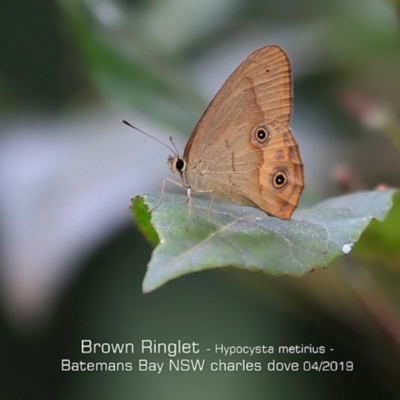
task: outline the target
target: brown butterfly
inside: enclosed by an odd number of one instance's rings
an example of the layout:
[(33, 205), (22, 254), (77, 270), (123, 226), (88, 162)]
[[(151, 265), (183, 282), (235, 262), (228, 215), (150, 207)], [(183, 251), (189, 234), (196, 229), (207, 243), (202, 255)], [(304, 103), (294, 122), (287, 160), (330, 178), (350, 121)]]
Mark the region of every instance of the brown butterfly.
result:
[(204, 113), (194, 130), (185, 148), (183, 156), (176, 155), (167, 159), (172, 172), (179, 174), (188, 193), (189, 200), (191, 192), (209, 193), (213, 196), (241, 205), (257, 207), (269, 215), (288, 220), (297, 206), (304, 185), (303, 174), (303, 166), (297, 144), (288, 125), (292, 108), (292, 88), (290, 63), (284, 51), (277, 46), (266, 46), (250, 54), (225, 82)]

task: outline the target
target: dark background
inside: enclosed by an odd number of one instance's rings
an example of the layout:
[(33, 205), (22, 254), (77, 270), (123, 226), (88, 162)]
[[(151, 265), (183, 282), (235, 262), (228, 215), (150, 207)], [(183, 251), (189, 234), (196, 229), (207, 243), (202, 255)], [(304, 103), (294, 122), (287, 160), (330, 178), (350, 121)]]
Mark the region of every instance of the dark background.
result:
[[(221, 399), (400, 398), (400, 260), (384, 252), (362, 260), (351, 254), (328, 267), (300, 278), (276, 277), (228, 268), (184, 276), (145, 296), (140, 288), (152, 250), (135, 228), (128, 209), (131, 196), (160, 189), (167, 172), (167, 154), (162, 146), (120, 124), (122, 117), (164, 141), (172, 134), (180, 150), (208, 102), (232, 70), (255, 48), (274, 43), (285, 48), (292, 62), (295, 84), (293, 127), (305, 163), (306, 185), (300, 207), (343, 192), (373, 187), (382, 182), (398, 187), (400, 180), (400, 130), (398, 124), (400, 101), (399, 13), (395, 1), (243, 1), (91, 1), (3, 0), (0, 4), (0, 295), (0, 399), (74, 399), (105, 398)], [(161, 374), (132, 372), (61, 372), (61, 359), (92, 361), (136, 361), (139, 355), (81, 355), (80, 340), (99, 342), (133, 342), (138, 345), (143, 338), (163, 342), (196, 341), (203, 347), (253, 345), (312, 345), (335, 349), (325, 355), (273, 355), (245, 357), (249, 361), (354, 361), (354, 372), (165, 372)], [(388, 232), (388, 240), (396, 240), (398, 232)], [(209, 362), (220, 357), (202, 353)], [(167, 361), (164, 356), (156, 356), (153, 361)], [(242, 356), (223, 359), (240, 362)]]

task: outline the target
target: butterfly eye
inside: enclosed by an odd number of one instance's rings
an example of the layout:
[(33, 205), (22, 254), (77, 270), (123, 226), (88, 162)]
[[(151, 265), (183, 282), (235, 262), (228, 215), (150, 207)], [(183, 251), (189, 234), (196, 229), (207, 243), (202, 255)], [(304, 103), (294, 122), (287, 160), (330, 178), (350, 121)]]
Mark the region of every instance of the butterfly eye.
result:
[(270, 176), (272, 186), (277, 190), (283, 190), (286, 185), (288, 184), (289, 180), (289, 174), (287, 168), (277, 167), (272, 172)]
[(175, 166), (176, 170), (180, 171), (181, 172), (185, 170), (186, 164), (184, 160), (180, 158), (179, 157), (176, 161)]

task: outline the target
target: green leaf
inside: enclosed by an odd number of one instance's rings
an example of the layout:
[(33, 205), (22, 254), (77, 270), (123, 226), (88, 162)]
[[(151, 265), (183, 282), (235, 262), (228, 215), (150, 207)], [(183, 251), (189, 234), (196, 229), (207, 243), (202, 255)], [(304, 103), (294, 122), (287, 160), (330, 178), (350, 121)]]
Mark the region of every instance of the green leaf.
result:
[(159, 202), (160, 194), (151, 194), (134, 198), (132, 207), (133, 215), (142, 233), (148, 230), (150, 222), (157, 232), (160, 242), (153, 252), (143, 284), (144, 292), (152, 291), (168, 281), (188, 273), (213, 268), (231, 266), (256, 271), (260, 270), (275, 275), (287, 275), (300, 276), (313, 269), (325, 267), (336, 258), (350, 251), (372, 219), (383, 221), (392, 206), (392, 198), (396, 190), (391, 190), (360, 192), (326, 200), (308, 209), (296, 211), (290, 220), (283, 220), (269, 216), (257, 209), (226, 203), (215, 203), (210, 211), (210, 199), (193, 198), (191, 215), (188, 220), (189, 208), (184, 195), (165, 194), (160, 205), (151, 213), (151, 221), (143, 217), (144, 208), (135, 204), (146, 204), (150, 209)]
[(142, 197), (138, 197), (133, 199), (131, 209), (132, 213), (135, 217), (138, 227), (143, 235), (148, 241), (154, 247), (158, 245), (160, 241), (156, 231), (150, 222), (151, 220), (151, 216), (148, 211), (149, 211), (148, 206), (144, 203), (144, 199)]

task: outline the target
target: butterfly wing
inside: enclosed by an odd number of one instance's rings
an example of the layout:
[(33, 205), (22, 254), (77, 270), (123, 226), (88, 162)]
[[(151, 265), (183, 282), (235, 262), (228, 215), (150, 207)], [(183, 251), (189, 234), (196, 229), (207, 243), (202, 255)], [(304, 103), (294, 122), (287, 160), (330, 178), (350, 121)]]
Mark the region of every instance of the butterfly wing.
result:
[[(215, 161), (210, 163), (197, 182), (218, 197), (242, 205), (257, 207), (269, 214), (284, 219), (288, 219), (296, 208), (304, 186), (303, 173), (303, 167), (297, 144), (289, 127), (276, 121), (267, 123), (250, 121), (239, 128), (241, 137), (249, 135), (252, 140), (240, 144), (235, 141), (235, 145), (220, 152)], [(231, 134), (233, 138), (238, 131)]]
[(216, 196), (239, 204), (257, 207), (269, 214), (284, 219), (288, 219), (296, 207), (304, 185), (303, 178), (303, 169), (297, 145), (288, 124), (291, 116), (292, 92), (291, 74), (289, 61), (283, 50), (276, 46), (267, 46), (254, 52), (232, 73), (212, 101), (197, 125), (185, 148), (184, 157), (187, 163), (185, 174), (185, 182), (196, 192), (211, 192)]
[(291, 70), (288, 58), (284, 51), (277, 46), (266, 46), (250, 54), (228, 78), (209, 105), (194, 130), (186, 146), (184, 153), (186, 160), (195, 161), (211, 146), (220, 141), (233, 128), (240, 126), (250, 120), (272, 119), (287, 125), (290, 119), (292, 107), (292, 93)]

